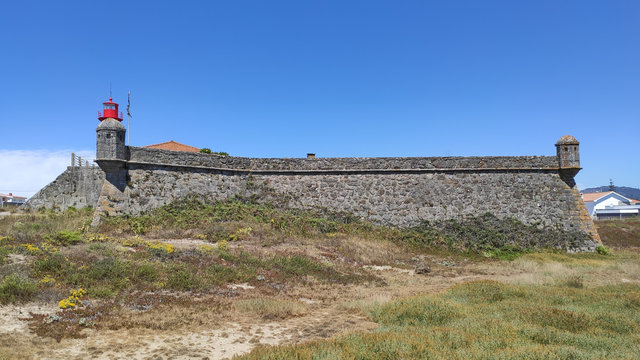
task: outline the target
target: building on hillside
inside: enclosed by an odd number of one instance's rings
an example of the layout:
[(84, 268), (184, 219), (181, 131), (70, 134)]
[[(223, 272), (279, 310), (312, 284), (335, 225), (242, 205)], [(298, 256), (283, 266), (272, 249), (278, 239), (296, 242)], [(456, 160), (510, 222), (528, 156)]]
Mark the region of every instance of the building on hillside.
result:
[(640, 201), (628, 198), (613, 191), (606, 192), (602, 192), (582, 194), (582, 198), (590, 215), (595, 218), (597, 211), (609, 208), (616, 207), (633, 205), (640, 204)]
[(5, 194), (0, 193), (0, 207), (11, 206), (18, 206), (24, 204), (27, 198), (25, 197), (15, 195), (11, 194), (13, 193)]
[(155, 144), (144, 146), (144, 148), (158, 149), (165, 150), (175, 151), (192, 152), (200, 152), (200, 149), (198, 148), (183, 144), (171, 140), (171, 141)]

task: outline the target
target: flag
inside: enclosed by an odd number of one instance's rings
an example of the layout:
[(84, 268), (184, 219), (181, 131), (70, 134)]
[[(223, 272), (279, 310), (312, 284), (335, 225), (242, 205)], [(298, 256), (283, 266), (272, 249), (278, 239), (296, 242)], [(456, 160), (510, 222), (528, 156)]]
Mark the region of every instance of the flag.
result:
[(130, 110), (130, 97), (131, 93), (129, 90), (128, 95), (128, 102), (126, 112), (127, 110), (127, 114), (130, 118), (131, 117)]

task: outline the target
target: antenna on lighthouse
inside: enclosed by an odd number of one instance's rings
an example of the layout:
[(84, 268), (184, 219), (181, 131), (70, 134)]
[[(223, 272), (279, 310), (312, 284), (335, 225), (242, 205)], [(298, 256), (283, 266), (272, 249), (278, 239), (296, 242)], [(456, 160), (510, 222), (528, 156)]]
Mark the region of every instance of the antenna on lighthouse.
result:
[(109, 97), (112, 98), (112, 84), (110, 80), (109, 85)]
[(130, 120), (132, 116), (131, 117), (130, 109), (130, 105), (131, 91), (129, 91), (128, 94), (128, 100), (127, 109), (126, 109), (128, 117), (127, 130), (127, 143), (130, 147), (131, 144), (130, 141), (130, 133), (131, 135), (130, 126)]

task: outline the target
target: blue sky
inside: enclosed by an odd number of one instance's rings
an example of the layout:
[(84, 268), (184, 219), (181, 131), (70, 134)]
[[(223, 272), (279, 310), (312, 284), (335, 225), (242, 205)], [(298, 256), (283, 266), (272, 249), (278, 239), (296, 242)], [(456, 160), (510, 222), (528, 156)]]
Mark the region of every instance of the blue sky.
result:
[(637, 156), (640, 135), (640, 3), (636, 1), (285, 1), (73, 2), (17, 1), (3, 4), (3, 20), (0, 24), (0, 100), (3, 138), (0, 142), (0, 166), (17, 165), (29, 175), (0, 175), (0, 192), (32, 192), (52, 180), (65, 166), (71, 150), (90, 155), (95, 147), (96, 112), (108, 97), (111, 81), (114, 100), (125, 106), (127, 90), (132, 92), (131, 144), (138, 146), (171, 140), (246, 157), (300, 157), (311, 151), (322, 157), (374, 156), (554, 155), (556, 139), (570, 133), (580, 140), (583, 170), (576, 179), (580, 187), (606, 185), (611, 177), (617, 185), (640, 187), (640, 163)]

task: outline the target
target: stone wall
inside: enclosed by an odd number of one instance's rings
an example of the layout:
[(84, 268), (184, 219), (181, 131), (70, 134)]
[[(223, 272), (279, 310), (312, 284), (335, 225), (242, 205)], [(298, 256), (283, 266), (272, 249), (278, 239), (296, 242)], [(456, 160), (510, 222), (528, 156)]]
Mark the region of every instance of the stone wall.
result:
[(600, 242), (597, 233), (571, 177), (561, 176), (557, 156), (483, 157), (350, 158), (280, 159), (243, 158), (129, 147), (129, 157), (125, 162), (127, 185), (123, 188), (105, 182), (96, 216), (115, 215), (126, 213), (135, 214), (164, 205), (188, 195), (195, 195), (206, 200), (223, 200), (237, 195), (248, 196), (256, 195), (295, 208), (311, 209), (318, 208), (349, 213), (376, 223), (404, 227), (416, 226), (423, 221), (438, 221), (450, 219), (461, 219), (467, 215), (478, 216), (488, 212), (502, 219), (515, 218), (526, 224), (536, 224), (573, 234), (578, 233), (583, 237), (579, 250), (591, 250)]
[(83, 167), (76, 166), (68, 168), (52, 182), (39, 191), (25, 203), (24, 207), (37, 210), (43, 207), (48, 209), (55, 208), (64, 210), (71, 206), (78, 208), (88, 207), (86, 206), (96, 207), (100, 193), (102, 187), (105, 179), (105, 174), (103, 170), (98, 167)]
[(379, 170), (383, 171), (414, 170), (422, 171), (450, 169), (463, 171), (467, 169), (473, 171), (480, 169), (522, 169), (526, 170), (543, 169), (558, 169), (558, 158), (554, 156), (522, 156), (500, 157), (415, 157), (375, 158), (316, 158), (312, 159), (300, 158), (250, 158), (223, 156), (208, 154), (168, 151), (156, 149), (129, 147), (129, 164), (154, 164), (171, 165), (181, 167), (202, 167), (223, 170), (262, 172), (290, 172), (316, 170), (320, 172), (330, 172), (338, 170)]
[[(33, 208), (58, 208), (96, 206), (94, 223), (99, 222), (101, 217), (124, 214), (136, 214), (159, 207), (190, 195), (195, 195), (204, 200), (223, 200), (239, 195), (247, 197), (253, 196), (293, 208), (330, 210), (349, 213), (375, 223), (403, 227), (415, 226), (424, 221), (436, 222), (490, 213), (501, 219), (513, 218), (529, 224), (552, 228), (581, 239), (574, 250), (593, 250), (599, 243), (598, 235), (573, 180), (580, 167), (559, 168), (558, 156), (472, 157), (349, 158), (245, 158), (132, 147), (127, 147), (124, 158), (98, 159), (101, 168), (70, 167), (53, 182), (29, 199), (26, 206)], [(565, 243), (563, 239), (558, 239), (558, 245)]]

